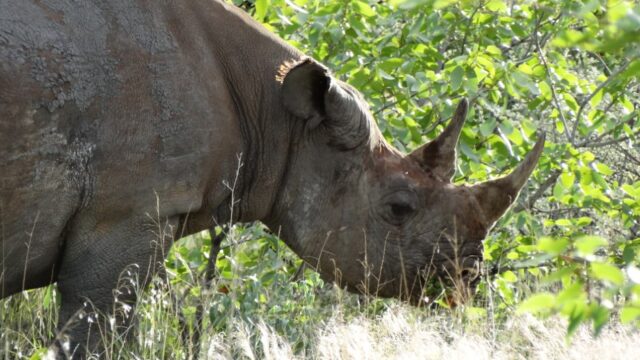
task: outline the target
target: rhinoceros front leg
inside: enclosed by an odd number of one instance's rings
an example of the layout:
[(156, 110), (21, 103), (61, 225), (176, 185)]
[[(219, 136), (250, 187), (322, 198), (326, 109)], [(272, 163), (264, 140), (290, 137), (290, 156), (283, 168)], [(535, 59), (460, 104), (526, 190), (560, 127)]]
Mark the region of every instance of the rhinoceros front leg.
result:
[(54, 351), (58, 352), (58, 357), (78, 359), (85, 358), (87, 351), (92, 353), (99, 352), (124, 333), (128, 332), (137, 293), (143, 290), (153, 275), (162, 268), (164, 257), (172, 242), (177, 218), (155, 221), (146, 215), (135, 217), (127, 217), (117, 222), (108, 216), (99, 217), (89, 216), (82, 218), (76, 223), (68, 237), (60, 270), (57, 281), (62, 303), (58, 325), (59, 332), (54, 345)]

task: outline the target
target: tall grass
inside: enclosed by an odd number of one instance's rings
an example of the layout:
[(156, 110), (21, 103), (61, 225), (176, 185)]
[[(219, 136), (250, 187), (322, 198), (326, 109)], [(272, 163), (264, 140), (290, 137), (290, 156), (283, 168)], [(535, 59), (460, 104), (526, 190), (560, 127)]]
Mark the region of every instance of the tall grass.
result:
[[(345, 304), (334, 304), (334, 313), (319, 321), (314, 321), (301, 331), (277, 330), (268, 314), (259, 315), (248, 319), (238, 314), (227, 319), (230, 326), (222, 331), (213, 331), (206, 321), (199, 356), (204, 359), (286, 359), (301, 358), (340, 359), (589, 359), (635, 359), (640, 355), (640, 334), (615, 324), (610, 326), (596, 339), (588, 328), (580, 328), (569, 341), (565, 338), (566, 324), (556, 319), (542, 321), (529, 316), (515, 317), (494, 329), (479, 321), (471, 321), (447, 314), (426, 314), (402, 304), (391, 304), (378, 314), (373, 316), (364, 312), (357, 314)], [(193, 344), (181, 341), (181, 331), (171, 293), (154, 288), (143, 296), (137, 314), (138, 328), (132, 342), (127, 343), (117, 339), (107, 345), (107, 351), (103, 356), (108, 359), (182, 359), (193, 358)], [(2, 302), (1, 357), (5, 359), (43, 358), (55, 317), (52, 306), (43, 306), (42, 301), (49, 289), (29, 292), (29, 297), (22, 295)]]
[[(128, 340), (114, 335), (102, 338), (106, 351), (99, 356), (109, 359), (288, 359), (296, 358), (343, 359), (527, 359), (531, 358), (548, 359), (562, 358), (599, 359), (638, 358), (640, 351), (640, 333), (615, 323), (610, 325), (596, 338), (587, 327), (580, 328), (570, 339), (566, 338), (566, 324), (557, 319), (540, 320), (529, 316), (517, 316), (507, 308), (497, 310), (468, 307), (454, 310), (417, 308), (392, 300), (381, 300), (349, 294), (330, 284), (324, 284), (317, 274), (307, 269), (303, 277), (291, 280), (299, 268), (299, 260), (261, 227), (236, 228), (229, 235), (218, 264), (219, 274), (210, 287), (204, 286), (201, 275), (205, 268), (209, 236), (201, 234), (179, 241), (167, 259), (167, 279), (155, 279), (150, 288), (140, 294), (132, 335)], [(55, 286), (29, 291), (0, 301), (0, 359), (45, 359), (50, 340), (56, 335), (55, 326), (59, 301)], [(203, 313), (201, 335), (198, 337), (198, 312)], [(478, 299), (483, 303), (499, 302), (499, 299)]]

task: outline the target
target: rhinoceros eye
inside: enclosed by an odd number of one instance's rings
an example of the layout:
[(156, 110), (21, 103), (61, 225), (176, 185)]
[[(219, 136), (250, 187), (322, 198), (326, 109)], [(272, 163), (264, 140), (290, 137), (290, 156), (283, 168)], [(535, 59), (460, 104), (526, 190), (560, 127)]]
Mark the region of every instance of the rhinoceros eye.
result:
[(385, 203), (383, 213), (385, 220), (394, 225), (401, 225), (404, 223), (414, 215), (417, 209), (417, 202), (416, 195), (409, 191), (401, 191), (390, 195), (385, 199)]
[(400, 218), (405, 217), (411, 214), (415, 209), (411, 206), (409, 204), (401, 203), (396, 203), (389, 205), (391, 206), (391, 210), (394, 216), (395, 217)]

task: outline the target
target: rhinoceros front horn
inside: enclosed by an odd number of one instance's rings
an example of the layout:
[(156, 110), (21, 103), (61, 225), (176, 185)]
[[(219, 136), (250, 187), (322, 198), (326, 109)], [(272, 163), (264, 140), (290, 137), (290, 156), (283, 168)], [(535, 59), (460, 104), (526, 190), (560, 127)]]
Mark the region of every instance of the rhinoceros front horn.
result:
[(315, 128), (322, 124), (330, 130), (330, 143), (344, 149), (352, 149), (365, 142), (369, 139), (371, 126), (365, 104), (351, 87), (333, 78), (327, 68), (314, 60), (308, 58), (296, 63), (283, 65), (278, 78), (282, 83), (282, 100), (286, 109), (294, 115), (307, 121), (310, 128)]
[(499, 219), (508, 209), (516, 199), (520, 191), (533, 171), (543, 151), (545, 140), (545, 134), (542, 132), (534, 147), (527, 155), (523, 162), (511, 173), (504, 177), (476, 185), (470, 188), (471, 192), (477, 199), (487, 223), (493, 223)]
[(409, 156), (416, 160), (426, 171), (429, 171), (443, 180), (450, 181), (455, 172), (456, 158), (456, 147), (468, 110), (468, 100), (462, 99), (459, 104), (451, 121), (444, 131), (435, 139), (413, 151)]

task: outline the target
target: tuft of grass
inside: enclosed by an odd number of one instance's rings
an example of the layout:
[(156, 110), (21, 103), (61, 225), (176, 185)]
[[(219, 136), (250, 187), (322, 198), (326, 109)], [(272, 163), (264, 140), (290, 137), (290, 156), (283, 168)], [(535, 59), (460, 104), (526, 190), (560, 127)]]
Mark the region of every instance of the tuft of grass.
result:
[(59, 298), (54, 286), (46, 288), (23, 292), (14, 296), (0, 300), (0, 358), (4, 359), (23, 358), (28, 358), (38, 350), (42, 351), (43, 346), (49, 342), (55, 332), (58, 315)]
[(590, 329), (583, 327), (569, 340), (565, 337), (567, 324), (557, 318), (540, 320), (531, 316), (521, 316), (513, 317), (495, 329), (490, 328), (485, 322), (458, 321), (446, 314), (433, 314), (427, 317), (404, 305), (389, 307), (382, 315), (375, 318), (360, 317), (347, 323), (341, 318), (333, 318), (319, 333), (315, 339), (318, 358), (327, 359), (412, 359), (417, 358), (438, 359), (615, 359), (636, 357), (640, 348), (640, 333), (618, 325), (612, 325), (598, 337), (594, 337)]

